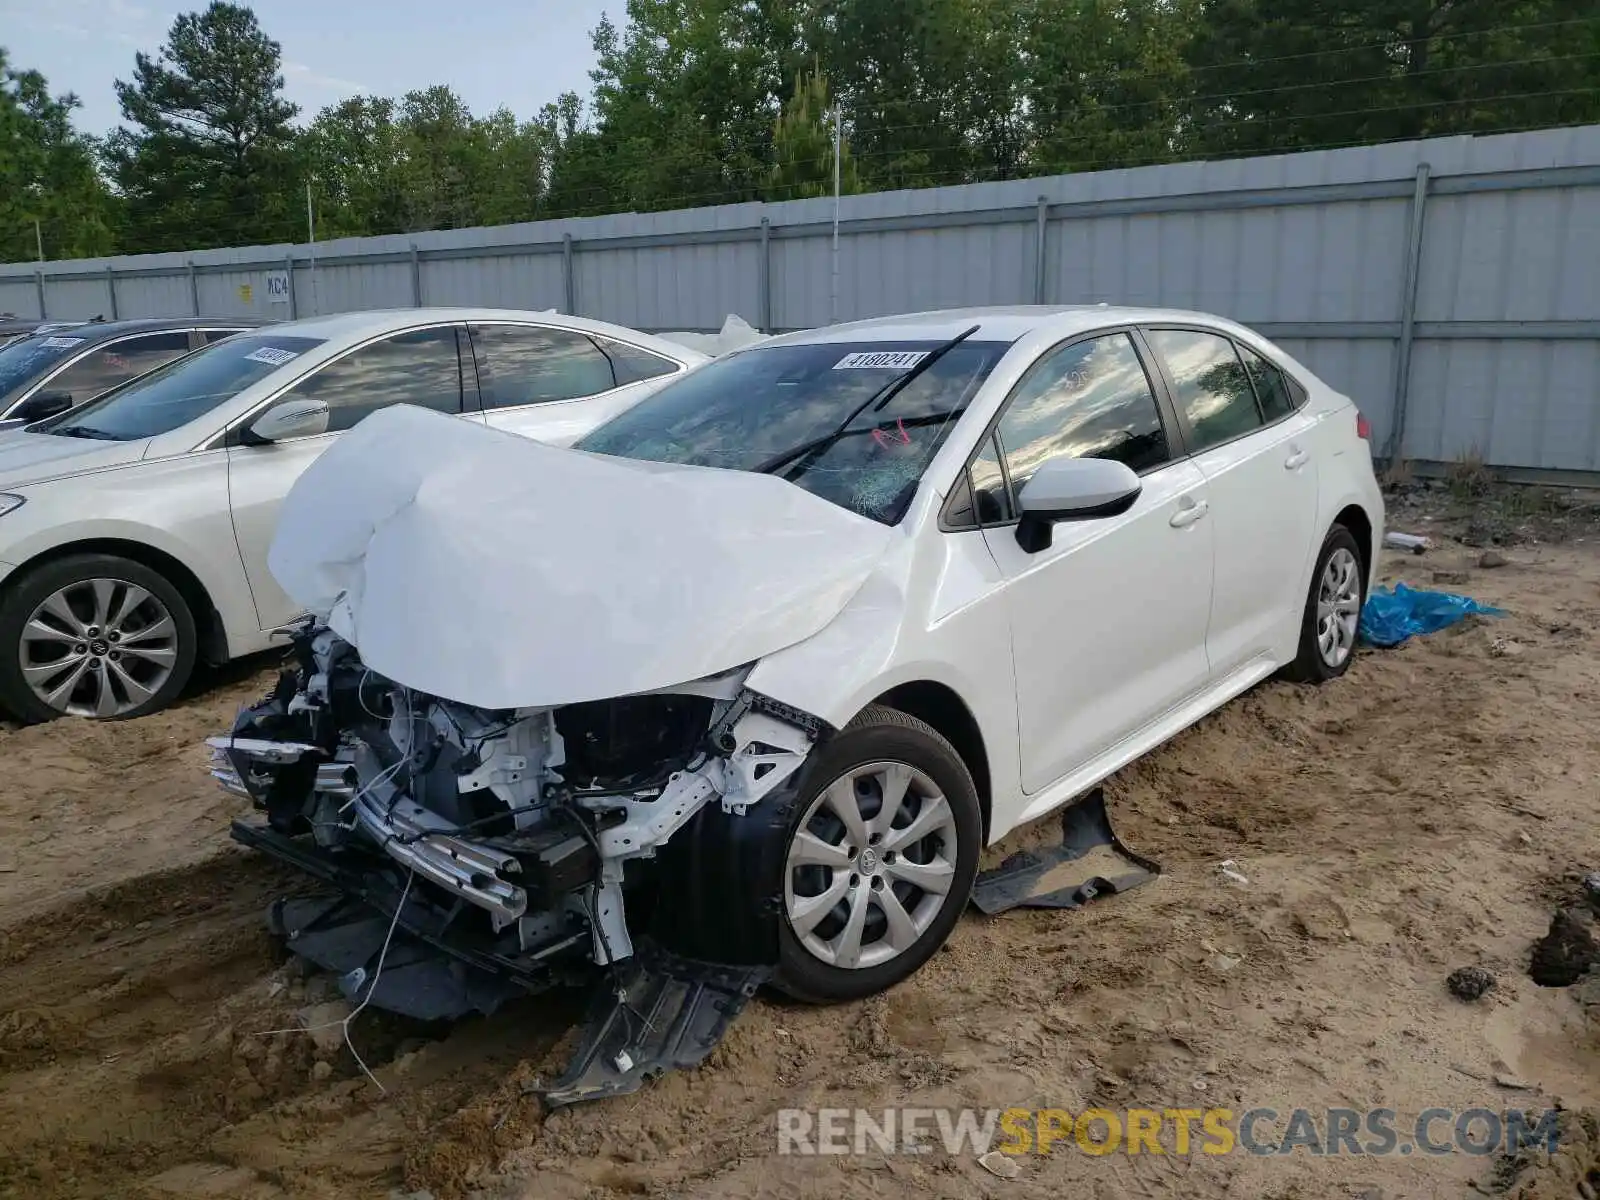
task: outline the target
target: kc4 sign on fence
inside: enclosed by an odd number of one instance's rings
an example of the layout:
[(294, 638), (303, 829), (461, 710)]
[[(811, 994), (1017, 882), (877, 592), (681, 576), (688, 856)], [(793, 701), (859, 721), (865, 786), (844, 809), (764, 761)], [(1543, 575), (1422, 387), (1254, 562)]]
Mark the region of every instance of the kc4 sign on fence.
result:
[(289, 272), (285, 270), (266, 273), (264, 291), (268, 302), (274, 304), (286, 304), (290, 302), (292, 285)]

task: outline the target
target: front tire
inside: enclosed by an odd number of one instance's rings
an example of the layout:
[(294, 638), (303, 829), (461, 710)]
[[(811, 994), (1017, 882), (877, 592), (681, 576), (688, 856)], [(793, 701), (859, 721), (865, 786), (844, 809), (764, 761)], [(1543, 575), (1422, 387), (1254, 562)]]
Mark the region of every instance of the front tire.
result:
[(1362, 606), (1366, 593), (1366, 574), (1357, 540), (1345, 526), (1335, 524), (1329, 531), (1317, 558), (1305, 607), (1296, 658), (1285, 671), (1286, 677), (1299, 682), (1319, 684), (1344, 675), (1354, 654)]
[(912, 975), (945, 941), (966, 906), (976, 873), (982, 838), (981, 811), (970, 772), (949, 742), (926, 723), (893, 709), (872, 705), (825, 746), (809, 766), (784, 834), (777, 987), (798, 999), (818, 1003), (858, 999), (884, 990)]
[(187, 684), (197, 657), (197, 634), (193, 614), (179, 591), (162, 575), (140, 563), (114, 555), (87, 554), (65, 557), (28, 571), (0, 599), (0, 706), (31, 724), (70, 714), (96, 719), (126, 719), (146, 715), (168, 706)]

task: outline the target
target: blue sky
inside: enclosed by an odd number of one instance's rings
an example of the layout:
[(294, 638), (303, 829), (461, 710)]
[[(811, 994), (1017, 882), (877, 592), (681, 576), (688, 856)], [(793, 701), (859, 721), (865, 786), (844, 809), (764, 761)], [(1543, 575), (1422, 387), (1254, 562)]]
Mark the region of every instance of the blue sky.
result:
[[(441, 82), (452, 86), (475, 112), (486, 113), (503, 104), (525, 119), (566, 89), (588, 96), (594, 57), (588, 34), (606, 11), (621, 25), (624, 0), (468, 0), (464, 3), (415, 0), (257, 0), (252, 6), (264, 30), (281, 44), (287, 93), (307, 121), (320, 108), (354, 94), (395, 95)], [(73, 91), (84, 102), (74, 119), (83, 131), (102, 135), (120, 119), (112, 81), (131, 78), (135, 51), (156, 54), (178, 12), (204, 8), (203, 0), (0, 0), (0, 40), (15, 67), (42, 70), (54, 92)]]

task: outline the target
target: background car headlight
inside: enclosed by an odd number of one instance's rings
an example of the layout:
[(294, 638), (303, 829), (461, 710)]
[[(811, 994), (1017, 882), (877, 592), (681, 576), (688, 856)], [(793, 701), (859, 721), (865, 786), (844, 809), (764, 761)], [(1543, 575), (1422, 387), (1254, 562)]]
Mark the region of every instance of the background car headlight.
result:
[(0, 494), (0, 515), (3, 515), (21, 506), (25, 501), (25, 497), (9, 494)]

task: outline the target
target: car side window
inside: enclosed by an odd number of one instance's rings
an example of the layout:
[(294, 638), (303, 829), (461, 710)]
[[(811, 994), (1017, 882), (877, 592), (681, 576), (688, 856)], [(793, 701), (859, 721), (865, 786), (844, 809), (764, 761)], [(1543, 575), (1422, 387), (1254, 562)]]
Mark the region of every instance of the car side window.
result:
[(50, 393), (61, 392), (70, 393), (74, 403), (83, 403), (121, 384), (144, 375), (167, 362), (187, 354), (190, 350), (187, 332), (153, 334), (127, 339), (96, 348), (47, 382), (41, 390)]
[(349, 429), (371, 413), (394, 404), (410, 404), (453, 415), (462, 412), (462, 383), (456, 332), (452, 326), (411, 331), (377, 341), (327, 365), (291, 388), (288, 394), (325, 401), (330, 408), (329, 432)]
[(594, 341), (610, 361), (614, 372), (616, 386), (621, 386), (670, 374), (678, 368), (675, 362), (645, 350), (606, 338), (596, 337)]
[(1057, 456), (1113, 459), (1141, 473), (1168, 463), (1171, 455), (1154, 392), (1132, 339), (1124, 332), (1078, 341), (1047, 353), (1022, 377), (996, 429), (1014, 496), (1044, 461)]
[(1185, 414), (1192, 436), (1191, 451), (1199, 452), (1259, 429), (1264, 423), (1253, 389), (1232, 342), (1223, 335), (1187, 330), (1156, 330), (1147, 331), (1148, 340), (1163, 362), (1173, 387), (1175, 404)]
[(975, 518), (979, 525), (1005, 523), (1013, 518), (995, 439), (988, 438), (969, 466)]
[(1298, 405), (1297, 397), (1292, 393), (1286, 376), (1277, 366), (1242, 344), (1236, 344), (1246, 370), (1253, 385), (1265, 420), (1270, 423), (1289, 415)]
[(203, 344), (209, 345), (243, 331), (233, 329), (204, 329), (199, 331)]
[(532, 326), (486, 325), (472, 327), (472, 338), (478, 363), (484, 374), (483, 407), (505, 408), (581, 398), (610, 390), (619, 384), (610, 360), (590, 338), (576, 331)]

